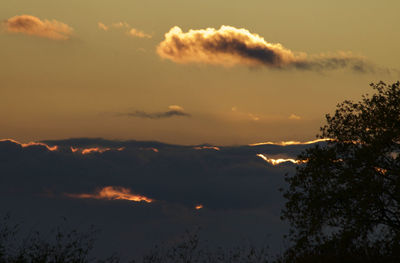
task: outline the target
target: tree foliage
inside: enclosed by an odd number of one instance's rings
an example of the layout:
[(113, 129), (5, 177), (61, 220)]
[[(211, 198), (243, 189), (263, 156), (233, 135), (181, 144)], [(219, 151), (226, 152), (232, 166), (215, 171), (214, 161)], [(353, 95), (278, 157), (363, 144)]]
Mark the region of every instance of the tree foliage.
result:
[(328, 254), (333, 251), (342, 255), (348, 253), (370, 253), (371, 260), (376, 255), (399, 255), (400, 225), (400, 82), (389, 85), (381, 82), (370, 86), (376, 91), (372, 96), (366, 94), (359, 103), (347, 100), (337, 106), (335, 113), (326, 115), (327, 124), (322, 127), (319, 137), (331, 139), (324, 145), (318, 145), (308, 149), (298, 157), (306, 163), (297, 168), (295, 175), (285, 177), (290, 186), (284, 195), (287, 201), (282, 217), (291, 223), (290, 236), (295, 245), (289, 252), (297, 255)]
[(51, 230), (48, 236), (36, 231), (29, 231), (29, 233), (21, 234), (21, 225), (11, 223), (9, 214), (0, 219), (0, 263), (75, 263), (104, 262), (114, 263), (119, 262), (117, 258), (113, 256), (104, 260), (97, 259), (90, 254), (93, 248), (97, 231), (93, 227), (84, 232), (73, 229), (69, 230), (64, 226), (59, 226)]

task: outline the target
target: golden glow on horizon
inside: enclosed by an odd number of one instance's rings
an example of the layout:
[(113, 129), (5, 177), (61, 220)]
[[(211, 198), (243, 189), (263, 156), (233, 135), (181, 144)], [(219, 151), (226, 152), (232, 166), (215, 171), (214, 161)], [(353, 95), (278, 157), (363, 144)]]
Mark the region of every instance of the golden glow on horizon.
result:
[(88, 148), (82, 149), (81, 153), (84, 155), (86, 154), (90, 154), (95, 152), (102, 153), (106, 151), (112, 150), (109, 148), (103, 148), (95, 147), (93, 148)]
[(288, 159), (282, 158), (275, 159), (271, 158), (268, 158), (266, 155), (262, 154), (255, 155), (261, 158), (266, 161), (266, 162), (271, 164), (275, 166), (285, 162), (290, 162), (294, 164), (298, 164), (305, 163), (308, 161), (303, 161), (294, 159), (286, 158)]
[(290, 141), (272, 142), (263, 142), (259, 143), (249, 144), (249, 146), (253, 146), (270, 145), (278, 145), (282, 146), (295, 145), (306, 145), (321, 142), (330, 141), (333, 139), (325, 138), (323, 139), (318, 139), (310, 141), (303, 142), (297, 141)]
[(159, 151), (157, 148), (151, 147), (147, 147), (149, 148), (139, 148), (142, 150), (147, 150), (152, 151), (156, 153), (160, 152)]
[(220, 148), (216, 146), (195, 146), (197, 147), (193, 147), (193, 149), (200, 150), (208, 149), (212, 149), (218, 151), (220, 151)]
[(111, 186), (107, 186), (97, 191), (93, 194), (64, 194), (67, 196), (72, 198), (85, 199), (93, 199), (116, 200), (126, 200), (134, 202), (141, 202), (143, 201), (147, 203), (151, 203), (156, 201), (145, 196), (136, 194), (133, 194), (129, 188)]
[(70, 149), (73, 153), (79, 152), (83, 155), (85, 155), (93, 153), (103, 153), (107, 151), (114, 150), (118, 151), (122, 151), (126, 148), (125, 147), (115, 148), (117, 149), (107, 148), (96, 147), (86, 148), (76, 148), (71, 146)]
[(58, 150), (58, 146), (50, 146), (44, 143), (38, 142), (21, 143), (13, 139), (0, 139), (0, 142), (5, 141), (9, 141), (19, 145), (24, 148), (32, 146), (42, 146), (46, 147), (49, 151), (56, 151)]

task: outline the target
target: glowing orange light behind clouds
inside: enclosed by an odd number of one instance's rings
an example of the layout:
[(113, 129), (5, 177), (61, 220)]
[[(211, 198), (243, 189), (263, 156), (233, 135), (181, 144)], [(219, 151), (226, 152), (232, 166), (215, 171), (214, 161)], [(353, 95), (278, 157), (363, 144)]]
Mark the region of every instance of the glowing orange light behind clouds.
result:
[(152, 151), (156, 153), (160, 152), (159, 151), (158, 149), (153, 147), (148, 147), (150, 148), (139, 148), (142, 150), (147, 150)]
[(303, 142), (295, 141), (290, 141), (272, 142), (263, 142), (259, 143), (249, 144), (249, 146), (253, 146), (270, 145), (278, 145), (282, 146), (295, 145), (306, 145), (321, 142), (330, 141), (333, 139), (325, 138), (323, 139), (318, 139), (310, 141)]
[(220, 151), (220, 148), (216, 146), (196, 146), (198, 147), (194, 147), (193, 149), (200, 150), (208, 149), (212, 149), (218, 151)]
[(106, 148), (97, 147), (87, 148), (80, 148), (70, 147), (70, 150), (74, 153), (79, 152), (83, 155), (85, 155), (93, 153), (103, 153), (110, 150), (122, 151), (126, 148), (125, 147), (121, 147), (116, 149)]
[(66, 194), (68, 197), (84, 199), (93, 199), (116, 200), (126, 200), (135, 202), (139, 202), (143, 201), (149, 203), (154, 202), (154, 200), (149, 198), (148, 197), (136, 194), (133, 194), (130, 189), (122, 187), (108, 186), (97, 191), (93, 194), (86, 194), (88, 193), (80, 194)]
[(261, 158), (267, 162), (273, 165), (278, 165), (285, 162), (290, 162), (294, 164), (299, 164), (304, 163), (307, 161), (298, 160), (287, 158), (288, 159), (283, 158), (273, 159), (274, 158), (269, 158), (263, 154), (257, 154), (257, 156)]
[(46, 147), (49, 151), (54, 151), (58, 150), (58, 146), (50, 146), (44, 143), (38, 142), (21, 143), (15, 140), (11, 139), (0, 139), (0, 142), (9, 141), (17, 144), (24, 148), (32, 146), (42, 146)]
[(93, 153), (95, 152), (102, 153), (106, 151), (111, 150), (110, 148), (103, 148), (96, 147), (92, 148), (87, 148), (82, 150), (81, 152), (83, 155)]
[(197, 205), (195, 207), (196, 210), (199, 210), (203, 208), (203, 205), (201, 204)]

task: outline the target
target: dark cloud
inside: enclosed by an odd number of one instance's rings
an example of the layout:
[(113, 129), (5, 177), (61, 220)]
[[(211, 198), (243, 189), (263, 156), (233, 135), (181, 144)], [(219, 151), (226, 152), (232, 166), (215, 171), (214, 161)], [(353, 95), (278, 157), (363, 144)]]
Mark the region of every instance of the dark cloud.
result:
[(191, 117), (191, 114), (185, 112), (183, 108), (177, 105), (170, 105), (167, 111), (163, 112), (156, 112), (150, 113), (143, 111), (137, 110), (139, 111), (130, 112), (126, 113), (122, 113), (116, 114), (119, 116), (125, 116), (142, 118), (151, 119), (157, 119), (170, 118), (176, 116), (187, 117)]
[[(271, 158), (282, 156), (292, 158), (311, 145), (295, 143), (286, 144), (282, 143), (276, 144), (265, 143), (246, 146), (220, 146), (200, 145), (188, 146), (174, 145), (148, 141), (119, 141), (113, 140), (81, 138), (22, 144), (12, 140), (0, 140), (0, 213), (10, 212), (17, 217), (39, 225), (46, 229), (62, 216), (68, 217), (72, 224), (80, 226), (94, 224), (102, 230), (99, 246), (101, 252), (113, 250), (129, 255), (145, 250), (161, 240), (171, 239), (194, 226), (202, 226), (205, 231), (204, 236), (220, 245), (226, 244), (241, 237), (258, 238), (269, 236), (268, 242), (279, 251), (282, 236), (287, 229), (287, 225), (279, 219), (280, 211), (284, 204), (284, 200), (278, 189), (286, 186), (282, 175), (295, 171), (296, 164), (288, 162), (273, 166), (256, 155), (261, 154)], [(145, 202), (143, 197), (151, 198), (155, 202)], [(195, 206), (202, 204), (202, 209), (196, 211)]]
[(279, 44), (275, 44), (267, 42), (261, 36), (252, 33), (245, 29), (240, 29), (229, 26), (223, 26), (219, 29), (210, 28), (197, 30), (190, 30), (185, 33), (179, 27), (175, 26), (169, 32), (165, 34), (165, 39), (161, 42), (157, 48), (158, 54), (163, 58), (169, 59), (177, 63), (201, 63), (222, 65), (229, 66), (237, 65), (260, 66), (266, 66), (271, 68), (284, 69), (313, 70), (311, 71), (333, 70), (347, 68), (357, 72), (374, 72), (377, 68), (362, 57), (353, 55), (348, 52), (340, 52), (333, 54), (325, 54), (309, 56), (304, 53), (295, 53)]
[(296, 166), (289, 163), (278, 166), (271, 165), (256, 155), (261, 154), (271, 158), (282, 156), (286, 158), (293, 158), (302, 150), (310, 146), (305, 144), (283, 145), (263, 144), (259, 145), (230, 147), (201, 145), (191, 146), (170, 145), (156, 142), (114, 141), (99, 139), (73, 139), (60, 141), (48, 141), (40, 143), (20, 144), (12, 140), (0, 141), (0, 158), (2, 173), (6, 175), (1, 188), (12, 185), (12, 188), (39, 194), (46, 189), (63, 196), (65, 194), (91, 194), (107, 186), (123, 187), (152, 199), (192, 207), (199, 203), (208, 208), (216, 209), (227, 208), (233, 209), (242, 208), (249, 208), (268, 205), (275, 202), (280, 195), (277, 190), (283, 183), (283, 174)]

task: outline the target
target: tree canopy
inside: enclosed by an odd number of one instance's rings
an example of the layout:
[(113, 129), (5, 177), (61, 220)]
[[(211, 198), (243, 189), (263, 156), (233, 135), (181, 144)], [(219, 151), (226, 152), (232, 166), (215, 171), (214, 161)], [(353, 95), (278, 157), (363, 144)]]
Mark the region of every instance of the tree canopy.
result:
[(325, 145), (318, 145), (308, 149), (297, 157), (304, 162), (293, 175), (287, 175), (286, 179), (289, 184), (289, 188), (284, 195), (287, 201), (282, 217), (291, 223), (290, 237), (294, 243), (292, 250), (296, 255), (315, 254), (323, 254), (328, 251), (343, 255), (347, 253), (363, 253), (367, 250), (371, 259), (373, 254), (399, 256), (400, 222), (400, 81), (389, 85), (381, 82), (370, 86), (376, 91), (372, 96), (365, 94), (359, 102), (347, 100), (337, 106), (335, 113), (326, 115), (326, 123), (317, 137), (329, 139)]

